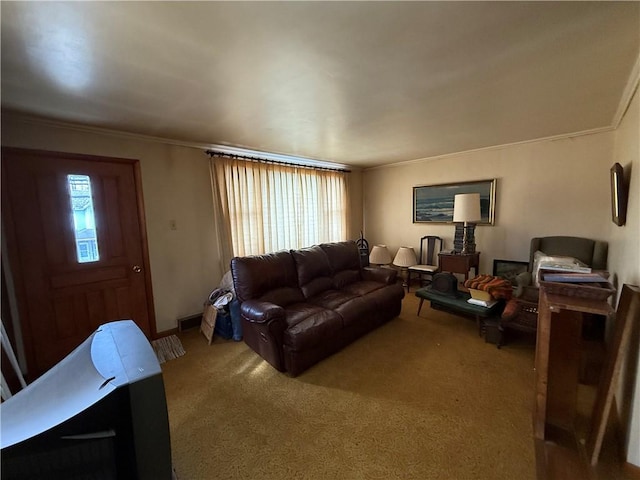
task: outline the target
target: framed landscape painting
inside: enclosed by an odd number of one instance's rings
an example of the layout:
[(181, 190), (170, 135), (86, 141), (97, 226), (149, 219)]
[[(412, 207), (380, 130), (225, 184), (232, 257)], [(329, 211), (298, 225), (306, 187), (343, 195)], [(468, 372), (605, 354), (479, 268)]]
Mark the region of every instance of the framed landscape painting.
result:
[(494, 225), (496, 179), (478, 181), (413, 187), (413, 223), (453, 223), (454, 198), (456, 194), (473, 193), (479, 193), (481, 205), (481, 220), (477, 225)]

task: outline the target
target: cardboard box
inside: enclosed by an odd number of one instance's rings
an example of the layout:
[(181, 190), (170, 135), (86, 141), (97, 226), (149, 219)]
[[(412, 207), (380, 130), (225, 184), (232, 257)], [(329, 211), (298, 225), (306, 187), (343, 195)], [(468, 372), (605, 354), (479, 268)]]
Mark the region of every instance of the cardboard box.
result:
[(494, 299), (492, 297), (488, 292), (481, 290), (469, 288), (469, 292), (470, 292), (472, 298), (479, 300), (486, 301), (490, 301)]
[(209, 345), (211, 345), (213, 338), (216, 321), (217, 313), (217, 309), (211, 305), (207, 304), (205, 307), (201, 323), (200, 330), (203, 334), (207, 340)]

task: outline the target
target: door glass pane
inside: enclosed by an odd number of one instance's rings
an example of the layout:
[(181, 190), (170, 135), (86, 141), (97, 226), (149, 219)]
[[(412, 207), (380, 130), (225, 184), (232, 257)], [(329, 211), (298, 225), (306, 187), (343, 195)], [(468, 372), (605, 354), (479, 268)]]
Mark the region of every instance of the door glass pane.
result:
[(85, 175), (77, 175), (69, 174), (67, 179), (74, 230), (77, 256), (78, 263), (94, 262), (99, 260), (99, 254), (95, 221), (90, 177)]

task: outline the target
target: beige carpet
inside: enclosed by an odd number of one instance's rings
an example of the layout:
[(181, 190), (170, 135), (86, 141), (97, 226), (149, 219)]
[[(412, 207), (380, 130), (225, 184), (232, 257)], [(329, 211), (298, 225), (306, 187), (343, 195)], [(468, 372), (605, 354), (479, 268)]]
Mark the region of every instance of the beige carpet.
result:
[(276, 371), (241, 342), (225, 341), (216, 337), (211, 347), (196, 329), (180, 335), (187, 354), (163, 365), (171, 428), (173, 462), (179, 479), (510, 479), (535, 479), (534, 451), (531, 435), (531, 414), (534, 350), (531, 342), (521, 341), (499, 350), (479, 337), (474, 321), (431, 310), (426, 303), (420, 317), (416, 317), (417, 301), (412, 292), (405, 298), (402, 315), (294, 379)]

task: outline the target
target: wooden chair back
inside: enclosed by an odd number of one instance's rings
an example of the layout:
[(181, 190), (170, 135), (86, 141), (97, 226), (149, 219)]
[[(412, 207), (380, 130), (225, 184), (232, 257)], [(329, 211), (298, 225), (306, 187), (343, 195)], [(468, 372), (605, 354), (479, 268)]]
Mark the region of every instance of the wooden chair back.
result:
[(442, 249), (442, 240), (440, 236), (427, 235), (422, 237), (420, 241), (419, 264), (424, 265), (438, 265), (438, 255)]

